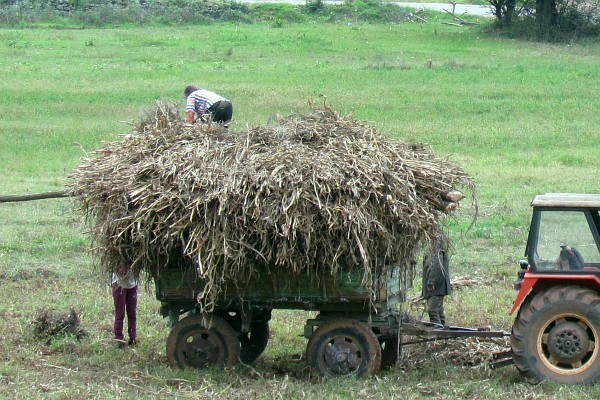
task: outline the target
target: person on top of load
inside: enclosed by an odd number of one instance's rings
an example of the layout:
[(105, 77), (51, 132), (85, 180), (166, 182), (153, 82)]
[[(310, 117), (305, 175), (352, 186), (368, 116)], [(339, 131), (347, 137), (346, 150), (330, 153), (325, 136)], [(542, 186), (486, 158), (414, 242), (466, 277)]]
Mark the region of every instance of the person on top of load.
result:
[(186, 109), (187, 117), (186, 121), (189, 123), (194, 123), (198, 120), (205, 122), (211, 121), (228, 126), (233, 116), (233, 107), (231, 102), (220, 95), (205, 89), (201, 89), (190, 85), (185, 88), (184, 92), (186, 99)]

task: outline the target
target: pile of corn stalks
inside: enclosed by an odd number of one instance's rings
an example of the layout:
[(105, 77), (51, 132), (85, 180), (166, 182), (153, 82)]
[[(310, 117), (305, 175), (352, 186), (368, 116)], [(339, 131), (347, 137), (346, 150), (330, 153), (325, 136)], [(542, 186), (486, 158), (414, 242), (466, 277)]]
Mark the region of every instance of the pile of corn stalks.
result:
[(36, 337), (45, 341), (49, 345), (54, 340), (66, 336), (71, 335), (79, 340), (87, 335), (87, 332), (81, 327), (78, 313), (72, 309), (68, 311), (60, 311), (44, 309), (39, 311), (35, 319), (32, 323), (34, 328), (34, 333)]
[(207, 284), (198, 301), (210, 310), (225, 278), (247, 281), (260, 268), (285, 268), (294, 273), (306, 272), (321, 274), (334, 273), (340, 269), (363, 270), (363, 286), (372, 290), (374, 273), (384, 265), (396, 263), (401, 266), (405, 280), (413, 279), (415, 254), (441, 229), (445, 215), (453, 213), (464, 195), (456, 189), (467, 190), (475, 201), (473, 181), (459, 165), (434, 155), (428, 147), (391, 140), (349, 116), (341, 116), (328, 107), (313, 110), (307, 115), (278, 116), (274, 123), (235, 133), (215, 124), (185, 124), (171, 107), (159, 104), (123, 141), (107, 143), (91, 158), (85, 159), (70, 176), (69, 195), (77, 197), (85, 214), (93, 219), (92, 237), (102, 269), (110, 271), (127, 267), (156, 279), (166, 265), (175, 263), (192, 265)]
[[(404, 370), (410, 370), (423, 368), (426, 364), (431, 364), (454, 365), (468, 367), (479, 366), (488, 367), (493, 360), (493, 353), (505, 351), (510, 348), (509, 338), (483, 338), (471, 337), (467, 338), (449, 339), (406, 345), (402, 347), (402, 351), (397, 364), (398, 367)], [(415, 338), (405, 337), (404, 340), (409, 341)]]

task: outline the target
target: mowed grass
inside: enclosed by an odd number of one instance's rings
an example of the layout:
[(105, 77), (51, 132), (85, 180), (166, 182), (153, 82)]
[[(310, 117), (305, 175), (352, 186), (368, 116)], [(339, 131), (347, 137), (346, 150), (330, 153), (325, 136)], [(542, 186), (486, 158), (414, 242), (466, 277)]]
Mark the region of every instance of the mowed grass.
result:
[[(523, 256), (532, 196), (541, 192), (599, 192), (600, 102), (598, 95), (600, 45), (596, 43), (553, 45), (506, 40), (486, 33), (483, 28), (458, 28), (440, 24), (441, 16), (428, 24), (374, 25), (247, 25), (217, 24), (202, 26), (95, 30), (0, 29), (0, 195), (62, 189), (81, 158), (99, 148), (103, 141), (115, 141), (157, 100), (174, 100), (183, 105), (183, 87), (193, 83), (218, 91), (232, 100), (236, 111), (232, 133), (266, 122), (277, 114), (307, 111), (310, 103), (330, 105), (343, 114), (349, 113), (399, 140), (429, 143), (437, 154), (460, 163), (476, 179), (479, 210), (477, 221), (470, 229), (472, 211), (466, 202), (460, 218), (449, 221), (454, 245), (451, 276), (475, 278), (481, 284), (457, 290), (448, 301), (448, 318), (451, 324), (510, 330), (512, 319), (508, 314), (516, 293), (512, 290), (517, 260)], [(526, 383), (512, 366), (493, 372), (483, 366), (466, 367), (449, 363), (431, 354), (418, 368), (392, 369), (365, 381), (320, 380), (311, 374), (303, 357), (307, 340), (300, 337), (307, 312), (277, 311), (272, 322), (272, 339), (266, 351), (255, 364), (226, 371), (173, 370), (166, 364), (165, 343), (168, 332), (150, 284), (141, 295), (139, 315), (140, 346), (120, 352), (111, 340), (112, 304), (106, 276), (98, 273), (89, 254), (88, 225), (68, 198), (33, 202), (0, 204), (0, 313), (4, 321), (0, 329), (0, 398), (184, 398), (265, 399), (280, 398), (359, 399), (466, 398), (592, 399), (600, 397), (597, 387), (569, 387), (546, 382), (536, 386)], [(76, 309), (88, 334), (81, 342), (68, 338), (48, 345), (34, 337), (32, 323), (40, 309)], [(411, 297), (418, 296), (418, 276)], [(411, 310), (420, 316), (422, 307)]]

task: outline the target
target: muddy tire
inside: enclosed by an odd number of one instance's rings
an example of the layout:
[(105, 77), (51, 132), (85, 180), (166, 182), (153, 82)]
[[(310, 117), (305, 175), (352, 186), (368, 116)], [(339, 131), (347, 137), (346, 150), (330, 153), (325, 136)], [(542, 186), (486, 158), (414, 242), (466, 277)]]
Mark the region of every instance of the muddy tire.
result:
[(396, 365), (398, 359), (399, 353), (399, 341), (398, 337), (394, 337), (381, 341), (382, 353), (382, 359), (380, 369), (383, 370), (387, 370)]
[(307, 357), (309, 365), (318, 374), (327, 377), (347, 377), (364, 378), (378, 371), (381, 364), (381, 348), (377, 338), (371, 329), (365, 324), (359, 321), (350, 319), (337, 319), (326, 322), (316, 329), (309, 341), (307, 347)]
[(267, 346), (270, 336), (269, 322), (265, 321), (259, 321), (251, 323), (250, 332), (244, 333), (238, 337), (241, 345), (241, 349), (240, 360), (247, 365), (253, 362), (263, 353)]
[(174, 367), (187, 368), (204, 368), (208, 366), (233, 366), (239, 362), (240, 352), (240, 343), (236, 334), (232, 327), (220, 317), (214, 316), (206, 316), (195, 314), (181, 320), (174, 325), (167, 339), (167, 346), (166, 353), (169, 364)]
[(269, 321), (271, 317), (270, 311), (257, 314), (250, 324), (250, 328), (249, 332), (241, 332), (242, 328), (242, 322), (240, 313), (230, 313), (220, 311), (217, 315), (227, 321), (238, 334), (238, 338), (241, 346), (240, 353), (240, 359), (242, 363), (249, 364), (253, 362), (263, 353), (267, 346), (270, 338), (270, 334)]
[(600, 376), (600, 297), (595, 291), (577, 286), (557, 286), (537, 294), (522, 306), (513, 325), (511, 339), (511, 346), (513, 354), (513, 360), (520, 373), (532, 382), (548, 379), (561, 383), (574, 383), (585, 384), (597, 381)]

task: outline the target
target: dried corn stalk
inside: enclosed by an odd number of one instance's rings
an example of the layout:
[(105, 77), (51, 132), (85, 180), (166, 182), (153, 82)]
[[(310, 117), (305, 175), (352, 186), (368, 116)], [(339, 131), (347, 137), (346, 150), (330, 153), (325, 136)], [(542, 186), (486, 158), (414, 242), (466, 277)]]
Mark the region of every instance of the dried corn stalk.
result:
[(101, 266), (107, 270), (129, 265), (137, 275), (143, 271), (156, 278), (170, 262), (194, 265), (207, 284), (199, 299), (201, 304), (210, 309), (225, 279), (247, 280), (260, 268), (285, 268), (294, 273), (330, 274), (342, 269), (359, 269), (364, 271), (363, 285), (370, 290), (373, 285), (373, 273), (386, 264), (396, 262), (402, 267), (404, 280), (412, 279), (416, 254), (424, 242), (438, 231), (444, 214), (452, 212), (457, 188), (462, 187), (473, 193), (474, 183), (459, 165), (435, 156), (428, 147), (391, 140), (348, 116), (344, 117), (326, 107), (308, 114), (278, 117), (276, 123), (240, 132), (231, 132), (217, 125), (188, 125), (175, 118), (172, 110), (160, 108), (121, 142), (108, 143), (91, 159), (86, 159), (71, 175), (70, 195), (79, 197), (83, 211), (94, 220), (92, 235)]

